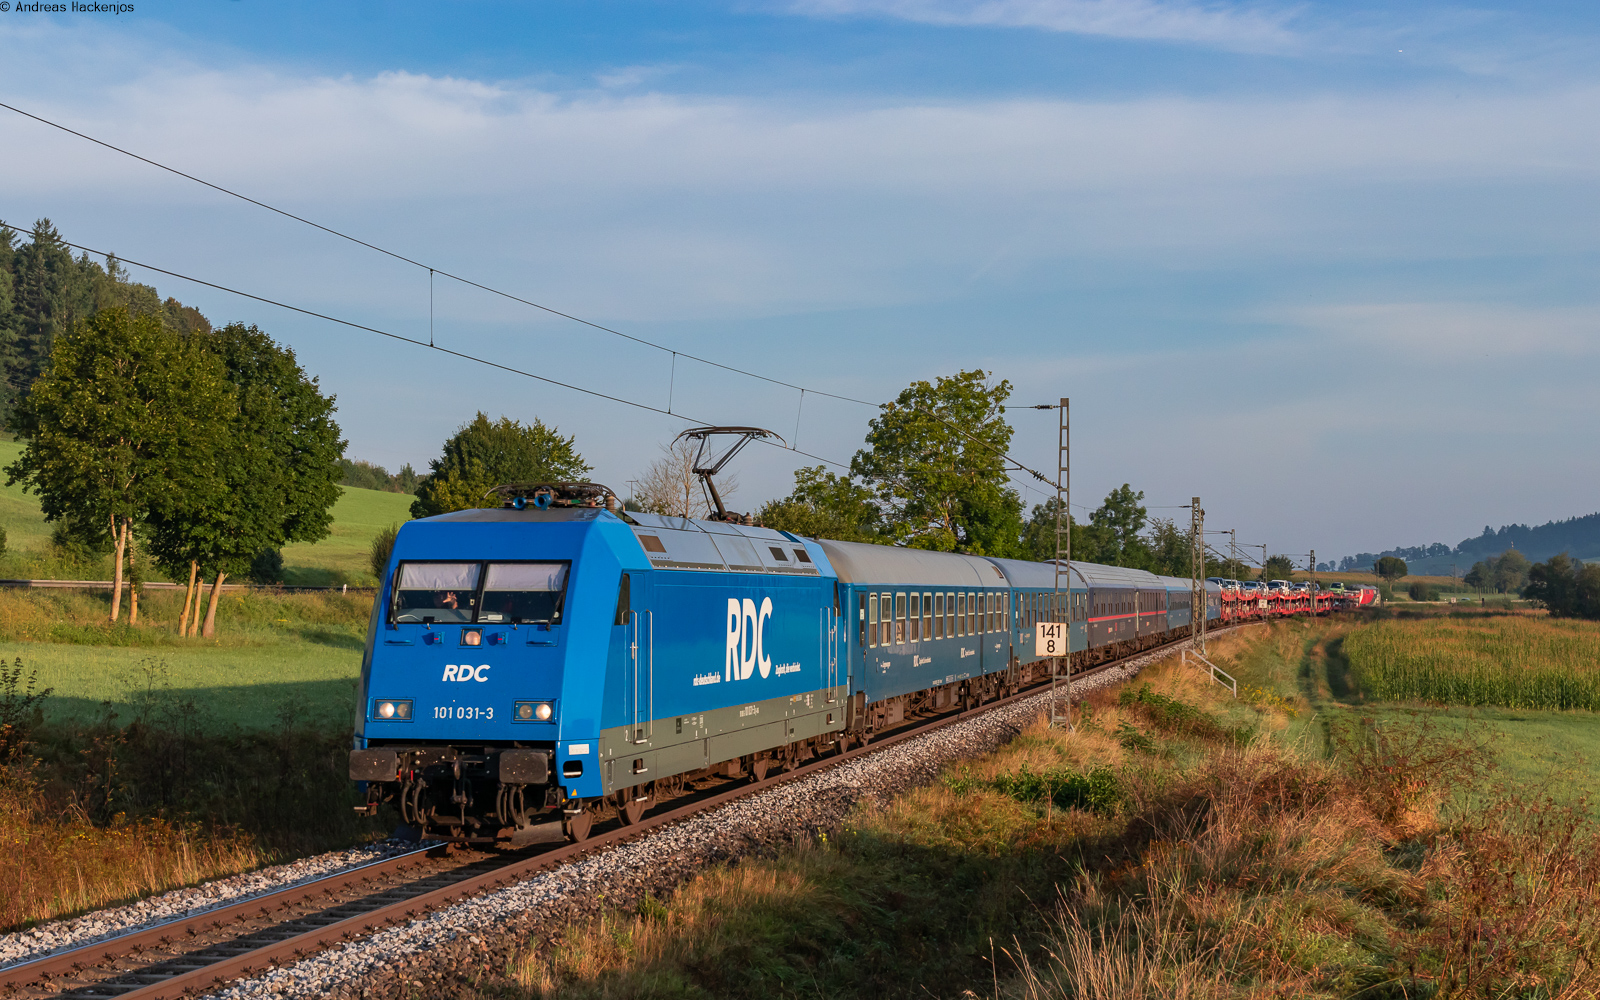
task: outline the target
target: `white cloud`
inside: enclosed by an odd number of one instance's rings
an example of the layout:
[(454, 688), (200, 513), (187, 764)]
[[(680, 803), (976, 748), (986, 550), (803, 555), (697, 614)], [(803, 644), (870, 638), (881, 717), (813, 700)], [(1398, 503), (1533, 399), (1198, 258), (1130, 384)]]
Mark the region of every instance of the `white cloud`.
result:
[(1174, 41), (1242, 51), (1281, 51), (1299, 46), (1296, 36), (1289, 26), (1292, 12), (1265, 7), (1217, 3), (1164, 2), (1160, 0), (801, 0), (790, 9), (814, 17), (868, 16), (890, 18), (940, 26), (1030, 28), (1056, 32), (1145, 40)]

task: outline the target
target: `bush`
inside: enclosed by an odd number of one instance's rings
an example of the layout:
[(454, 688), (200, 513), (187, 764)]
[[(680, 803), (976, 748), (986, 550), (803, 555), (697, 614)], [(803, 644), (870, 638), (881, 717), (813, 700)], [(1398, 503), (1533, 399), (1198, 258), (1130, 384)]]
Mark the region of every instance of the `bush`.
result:
[(281, 584), (284, 579), (284, 562), (280, 549), (266, 549), (259, 553), (252, 563), (247, 575), (252, 582), (262, 586)]
[(7, 543), (7, 535), (4, 527), (0, 525), (0, 555), (5, 554)]
[(385, 576), (400, 525), (396, 523), (380, 531), (372, 541), (370, 555), (370, 564), (373, 574), (377, 579), (380, 587)]
[(1438, 591), (1433, 585), (1420, 581), (1412, 583), (1407, 590), (1412, 601), (1425, 602), (1430, 602), (1438, 600)]
[(965, 767), (959, 777), (946, 777), (945, 782), (956, 794), (965, 794), (980, 788), (992, 790), (1023, 803), (1042, 804), (1048, 800), (1061, 809), (1079, 809), (1107, 816), (1115, 811), (1123, 796), (1120, 783), (1114, 771), (1106, 767), (1098, 767), (1083, 773), (1059, 767), (1035, 774), (1025, 763), (1017, 773), (1003, 773), (987, 781), (974, 778)]

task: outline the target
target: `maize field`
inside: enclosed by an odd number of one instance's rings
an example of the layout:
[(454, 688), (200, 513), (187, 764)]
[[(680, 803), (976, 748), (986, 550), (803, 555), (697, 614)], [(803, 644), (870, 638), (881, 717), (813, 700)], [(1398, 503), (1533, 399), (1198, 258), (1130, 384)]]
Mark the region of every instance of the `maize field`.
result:
[(1600, 623), (1511, 616), (1379, 622), (1352, 632), (1342, 643), (1357, 687), (1370, 699), (1385, 701), (1415, 701), (1464, 706), (1497, 706), (1517, 709), (1600, 710)]

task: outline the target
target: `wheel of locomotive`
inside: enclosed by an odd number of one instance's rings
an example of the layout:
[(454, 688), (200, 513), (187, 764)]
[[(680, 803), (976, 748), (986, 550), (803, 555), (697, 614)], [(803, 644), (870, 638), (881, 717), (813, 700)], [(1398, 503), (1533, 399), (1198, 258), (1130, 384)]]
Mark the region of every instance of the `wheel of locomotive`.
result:
[(636, 825), (641, 821), (644, 815), (655, 803), (654, 786), (635, 786), (620, 793), (618, 812), (622, 823), (629, 826)]
[(568, 838), (572, 843), (581, 843), (587, 839), (592, 831), (594, 823), (594, 812), (593, 803), (584, 801), (580, 811), (566, 816), (566, 827)]
[(769, 758), (760, 758), (753, 762), (750, 769), (753, 783), (759, 783), (765, 780), (768, 774), (773, 768), (773, 761)]

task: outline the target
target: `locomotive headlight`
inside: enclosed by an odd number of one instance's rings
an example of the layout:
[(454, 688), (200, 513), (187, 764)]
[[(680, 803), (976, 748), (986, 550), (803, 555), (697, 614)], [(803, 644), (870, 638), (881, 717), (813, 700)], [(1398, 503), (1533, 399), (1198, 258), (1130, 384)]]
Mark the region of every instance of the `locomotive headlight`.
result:
[(554, 715), (552, 703), (545, 702), (521, 701), (515, 703), (513, 715), (515, 720), (523, 722), (532, 721), (550, 721)]
[(385, 720), (410, 721), (412, 713), (412, 700), (378, 700), (373, 703), (373, 716), (378, 719)]

